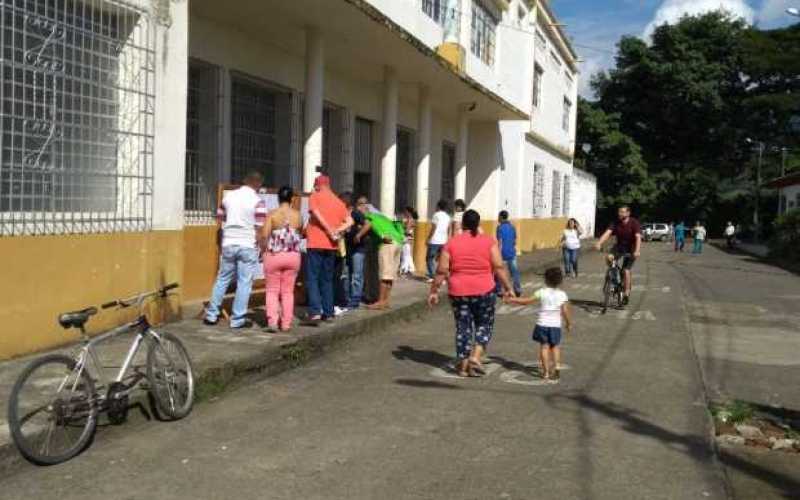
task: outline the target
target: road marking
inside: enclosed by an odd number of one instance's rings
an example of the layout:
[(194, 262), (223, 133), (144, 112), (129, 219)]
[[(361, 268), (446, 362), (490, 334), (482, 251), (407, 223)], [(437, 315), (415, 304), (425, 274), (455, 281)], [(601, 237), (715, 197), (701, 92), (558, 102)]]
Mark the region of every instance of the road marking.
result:
[[(632, 292), (646, 292), (648, 291), (665, 293), (666, 294), (671, 293), (671, 287), (667, 286), (654, 286), (648, 287), (644, 285), (632, 285)], [(592, 291), (602, 291), (604, 285), (600, 284), (580, 283), (572, 283), (568, 287), (573, 290)]]
[(605, 315), (599, 310), (592, 311), (588, 314), (592, 316), (597, 317), (607, 316), (613, 319), (622, 320), (631, 320), (638, 321), (642, 320), (649, 321), (656, 321), (656, 317), (653, 312), (649, 310), (631, 311), (627, 310), (609, 309)]
[(519, 376), (531, 375), (516, 371), (508, 371), (500, 374), (500, 380), (505, 383), (530, 386), (536, 386), (553, 385), (553, 383), (540, 378), (536, 378), (524, 380), (520, 380)]

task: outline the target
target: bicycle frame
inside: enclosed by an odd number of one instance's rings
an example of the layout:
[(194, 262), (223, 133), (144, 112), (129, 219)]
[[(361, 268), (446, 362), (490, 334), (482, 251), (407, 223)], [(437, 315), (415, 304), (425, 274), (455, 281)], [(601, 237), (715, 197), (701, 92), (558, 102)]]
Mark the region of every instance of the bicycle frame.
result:
[[(135, 320), (120, 326), (91, 339), (82, 331), (85, 341), (77, 356), (77, 363), (75, 369), (79, 378), (84, 370), (90, 371), (89, 365), (93, 365), (95, 378), (106, 388), (110, 385), (104, 369), (99, 359), (95, 346), (129, 331), (138, 331), (116, 376), (110, 383), (121, 383), (125, 378), (133, 361), (146, 337), (151, 336), (157, 340), (159, 336), (151, 327), (146, 317), (142, 315)], [(101, 399), (106, 398), (101, 393)]]

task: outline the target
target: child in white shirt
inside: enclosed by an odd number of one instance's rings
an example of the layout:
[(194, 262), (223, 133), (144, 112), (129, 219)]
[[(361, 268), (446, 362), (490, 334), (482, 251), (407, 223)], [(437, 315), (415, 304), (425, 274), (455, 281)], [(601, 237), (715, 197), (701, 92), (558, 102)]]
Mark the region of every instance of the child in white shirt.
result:
[(564, 278), (562, 270), (556, 267), (545, 270), (545, 287), (536, 291), (532, 297), (524, 298), (510, 298), (506, 300), (510, 303), (521, 305), (528, 305), (540, 302), (537, 321), (532, 336), (533, 340), (540, 344), (539, 356), (540, 372), (544, 380), (555, 383), (560, 377), (559, 369), (561, 358), (560, 346), (562, 335), (562, 322), (567, 332), (571, 332), (572, 322), (567, 294), (560, 287)]

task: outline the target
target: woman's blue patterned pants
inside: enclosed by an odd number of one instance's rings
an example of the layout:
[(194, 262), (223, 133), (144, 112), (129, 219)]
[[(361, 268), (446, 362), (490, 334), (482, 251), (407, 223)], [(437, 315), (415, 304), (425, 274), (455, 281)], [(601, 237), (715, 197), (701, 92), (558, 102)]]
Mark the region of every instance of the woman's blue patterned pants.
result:
[(450, 297), (456, 326), (456, 351), (459, 361), (468, 358), (472, 351), (474, 343), (486, 348), (489, 343), (493, 334), (495, 311), (496, 295), (493, 291), (484, 295), (459, 297)]

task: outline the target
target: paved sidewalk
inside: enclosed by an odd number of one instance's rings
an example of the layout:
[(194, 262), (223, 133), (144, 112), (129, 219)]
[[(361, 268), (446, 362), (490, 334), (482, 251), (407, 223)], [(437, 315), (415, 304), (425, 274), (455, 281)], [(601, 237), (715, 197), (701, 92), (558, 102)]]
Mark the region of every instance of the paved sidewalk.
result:
[[(235, 332), (224, 326), (208, 327), (196, 318), (189, 318), (157, 328), (178, 335), (184, 342), (192, 358), (198, 384), (197, 391), (200, 400), (212, 398), (243, 377), (255, 373), (273, 375), (318, 357), (329, 347), (335, 343), (369, 333), (378, 333), (399, 321), (410, 321), (426, 313), (427, 283), (415, 280), (400, 280), (393, 291), (392, 309), (381, 312), (363, 310), (349, 313), (330, 324), (324, 324), (318, 327), (296, 327), (289, 334), (270, 334), (257, 327), (247, 331)], [(10, 440), (6, 419), (9, 394), (18, 375), (31, 360), (46, 353), (0, 363), (0, 471), (11, 463), (21, 460)], [(542, 250), (519, 257), (520, 270), (524, 274), (539, 272), (546, 267), (560, 263), (560, 252), (556, 250)], [(131, 335), (122, 335), (100, 346), (100, 362), (106, 367), (119, 366), (131, 342)], [(141, 349), (135, 361), (135, 365), (143, 365), (145, 349)], [(52, 352), (71, 353), (76, 345), (72, 345)], [(258, 320), (264, 314), (261, 308), (252, 312)]]

